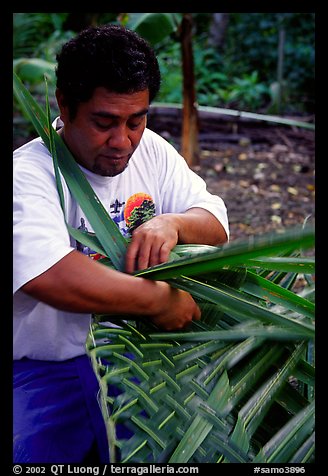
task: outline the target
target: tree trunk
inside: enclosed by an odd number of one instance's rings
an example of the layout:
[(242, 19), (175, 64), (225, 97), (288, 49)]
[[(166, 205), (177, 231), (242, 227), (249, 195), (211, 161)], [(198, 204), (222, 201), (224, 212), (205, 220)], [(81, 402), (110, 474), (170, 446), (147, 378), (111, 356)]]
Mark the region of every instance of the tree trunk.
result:
[(189, 165), (195, 165), (199, 163), (198, 122), (198, 114), (196, 104), (195, 82), (194, 73), (194, 67), (192, 43), (192, 18), (190, 13), (184, 13), (181, 25), (181, 45), (182, 57), (183, 79), (183, 106), (182, 129), (181, 153)]
[(229, 18), (229, 13), (212, 13), (212, 20), (210, 25), (208, 42), (209, 46), (211, 46), (219, 50), (223, 50)]

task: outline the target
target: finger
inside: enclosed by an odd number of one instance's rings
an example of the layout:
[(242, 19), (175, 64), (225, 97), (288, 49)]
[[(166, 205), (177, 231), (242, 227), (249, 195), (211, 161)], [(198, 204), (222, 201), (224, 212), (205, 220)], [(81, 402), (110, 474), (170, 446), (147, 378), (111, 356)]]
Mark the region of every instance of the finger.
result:
[(138, 252), (137, 261), (137, 269), (140, 270), (148, 268), (150, 265), (150, 260), (151, 250), (152, 248), (150, 244), (146, 242), (144, 242), (139, 248)]
[(169, 259), (170, 253), (173, 246), (171, 246), (166, 242), (164, 242), (161, 247), (160, 250), (159, 254), (158, 263), (164, 263), (168, 261)]
[(195, 314), (194, 312), (193, 320), (200, 320), (201, 316), (201, 311), (198, 305), (196, 305)]
[(149, 267), (154, 266), (163, 262), (167, 261), (170, 252), (161, 253), (162, 247), (167, 248), (167, 247), (161, 236), (156, 236), (146, 235), (141, 242), (143, 244), (139, 247), (138, 264), (138, 269), (143, 269)]
[(153, 243), (151, 250), (149, 261), (149, 266), (154, 266), (159, 264), (168, 262), (169, 260), (170, 254), (172, 247), (166, 242), (162, 242), (161, 244), (157, 245), (157, 243)]
[(139, 246), (137, 242), (132, 241), (128, 247), (125, 258), (125, 269), (127, 273), (131, 274), (135, 271), (136, 265), (136, 261), (138, 253), (138, 250)]
[(156, 241), (152, 243), (152, 245), (149, 260), (149, 266), (154, 266), (164, 262), (168, 261), (170, 248), (161, 240), (157, 240), (157, 243)]

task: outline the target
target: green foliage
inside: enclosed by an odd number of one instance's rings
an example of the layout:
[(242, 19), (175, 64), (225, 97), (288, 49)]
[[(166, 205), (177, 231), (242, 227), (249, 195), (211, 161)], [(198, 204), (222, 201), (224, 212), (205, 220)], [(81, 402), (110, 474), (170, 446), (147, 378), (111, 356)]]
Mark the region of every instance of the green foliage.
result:
[(126, 27), (130, 28), (134, 30), (141, 36), (154, 45), (164, 40), (168, 36), (175, 30), (176, 26), (174, 22), (174, 14), (170, 13), (132, 13), (128, 15), (128, 21), (125, 23)]
[(44, 76), (45, 74), (50, 84), (55, 84), (55, 61), (56, 53), (65, 42), (70, 39), (73, 33), (72, 31), (63, 31), (64, 23), (67, 19), (68, 13), (14, 13), (13, 22), (13, 38), (14, 46), (13, 51), (14, 63), (13, 61), (14, 70), (25, 82), (32, 86), (36, 92), (40, 90), (40, 85), (44, 96)]
[[(230, 13), (224, 45), (220, 50), (209, 46), (208, 35), (211, 13), (194, 13), (194, 39), (193, 43), (197, 98), (199, 105), (234, 108), (241, 110), (275, 112), (277, 69), (278, 31), (281, 26), (285, 29), (286, 37), (284, 56), (283, 78), (285, 86), (284, 112), (293, 113), (314, 112), (314, 13)], [(180, 44), (178, 40), (178, 27), (182, 14), (172, 13), (132, 13), (126, 14), (98, 13), (90, 15), (90, 21), (96, 21), (100, 24), (108, 22), (122, 22), (135, 29), (153, 43), (157, 52), (163, 79), (158, 101), (172, 103), (182, 103), (182, 80)], [(65, 30), (72, 14), (64, 13), (14, 13), (14, 59), (33, 58), (43, 59), (51, 63), (55, 63), (55, 55), (62, 43), (72, 36), (73, 32)], [(43, 84), (43, 76), (39, 75), (39, 84)], [(22, 70), (20, 74), (22, 79), (26, 79)]]
[(25, 57), (40, 57), (49, 61), (54, 61), (55, 48), (61, 43), (66, 41), (72, 34), (72, 32), (63, 32), (63, 25), (69, 13), (13, 13), (13, 54), (14, 58)]
[(285, 31), (283, 78), (287, 83), (290, 92), (288, 106), (288, 112), (309, 110), (313, 112), (314, 104), (314, 88), (315, 72), (314, 68), (315, 54), (315, 13), (234, 13), (230, 15), (226, 40), (225, 58), (230, 69), (230, 75), (240, 76), (244, 73), (248, 74), (253, 71), (258, 71), (260, 80), (269, 87), (277, 79), (277, 56), (279, 27), (283, 27)]
[[(224, 48), (216, 49), (208, 45), (208, 33), (210, 14), (193, 14), (195, 25), (195, 32), (193, 45), (197, 95), (198, 103), (202, 105), (225, 107), (254, 111), (265, 110), (270, 113), (275, 111), (268, 108), (275, 103), (277, 90), (275, 85), (277, 78), (278, 35), (279, 27), (283, 26), (286, 33), (283, 74), (285, 89), (284, 112), (298, 112), (313, 111), (314, 103), (314, 14), (286, 13), (255, 13), (247, 14), (230, 13)], [(175, 78), (179, 62), (180, 51), (171, 49), (169, 41), (166, 47), (168, 54), (160, 48), (159, 54), (162, 68), (166, 76)], [(176, 82), (166, 79), (169, 88), (168, 94), (170, 98), (167, 102), (172, 102), (175, 97), (181, 102), (181, 91), (173, 91)], [(165, 103), (166, 96), (164, 93), (159, 99)]]
[[(285, 87), (284, 94), (285, 112), (302, 112), (313, 109), (314, 97), (314, 14), (276, 14), (264, 13), (240, 14), (230, 13), (224, 49), (218, 50), (208, 45), (208, 33), (195, 34), (193, 43), (197, 98), (199, 105), (235, 108), (242, 110), (276, 112), (271, 106), (275, 104), (277, 93), (276, 81), (277, 77), (278, 34), (279, 26), (283, 25), (286, 31), (283, 75)], [(173, 102), (176, 97), (181, 103), (181, 91), (174, 91), (175, 81), (170, 82), (170, 74), (174, 79), (179, 66), (180, 50), (171, 48), (169, 41), (166, 47), (167, 55), (161, 46), (159, 53), (160, 63), (169, 88), (167, 102)], [(165, 102), (166, 98), (166, 90), (158, 99)]]
[(167, 41), (164, 46), (162, 45), (158, 51), (158, 59), (162, 77), (161, 88), (156, 99), (161, 102), (174, 103), (182, 103), (182, 83), (183, 79), (182, 75), (181, 58), (181, 48), (179, 43), (171, 41)]
[[(194, 43), (194, 62), (196, 82), (196, 90), (198, 105), (222, 106), (247, 110), (257, 110), (262, 108), (269, 101), (271, 91), (266, 84), (260, 81), (258, 72), (254, 71), (250, 74), (243, 73), (241, 77), (230, 77), (225, 71), (222, 56), (217, 53), (214, 48), (206, 46), (202, 41)], [(160, 92), (157, 99), (159, 102), (178, 103), (182, 103), (182, 88), (181, 53), (179, 43), (169, 42), (163, 46), (162, 44), (157, 54), (163, 79)]]
[(45, 77), (53, 83), (55, 82), (55, 63), (49, 62), (41, 58), (21, 58), (14, 60), (13, 64), (14, 70), (18, 75), (31, 85), (38, 84), (43, 81)]
[[(69, 13), (13, 13), (13, 69), (25, 83), (29, 85), (30, 90), (44, 103), (45, 91), (45, 85), (44, 78), (47, 78), (52, 97), (54, 97), (55, 85), (55, 57), (58, 50), (72, 35), (72, 31), (63, 31), (64, 25)], [(20, 108), (14, 96), (14, 135), (18, 137), (30, 137), (34, 135), (34, 130), (31, 126), (24, 112), (21, 112)], [(57, 104), (52, 99), (51, 106), (53, 113), (58, 112)]]

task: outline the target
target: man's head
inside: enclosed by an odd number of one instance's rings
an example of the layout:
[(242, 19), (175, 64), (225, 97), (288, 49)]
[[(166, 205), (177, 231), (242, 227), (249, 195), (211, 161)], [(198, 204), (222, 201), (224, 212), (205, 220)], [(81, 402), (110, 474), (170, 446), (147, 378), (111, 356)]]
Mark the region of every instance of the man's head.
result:
[(71, 120), (75, 116), (79, 103), (87, 101), (92, 97), (95, 88), (102, 87), (111, 92), (128, 94), (149, 89), (149, 102), (152, 102), (159, 90), (160, 84), (160, 73), (157, 59), (153, 50), (148, 43), (134, 32), (118, 25), (109, 24), (103, 26), (87, 28), (65, 44), (57, 57), (57, 87), (61, 92), (70, 112)]
[(149, 104), (158, 92), (160, 84), (160, 74), (157, 60), (153, 51), (147, 43), (133, 32), (116, 25), (107, 25), (100, 27), (89, 28), (67, 43), (57, 57), (58, 61), (56, 95), (61, 117), (64, 123), (64, 127), (61, 133), (66, 143), (78, 163), (95, 173), (105, 176), (116, 176), (124, 171), (132, 155), (139, 144), (146, 125), (146, 121)]

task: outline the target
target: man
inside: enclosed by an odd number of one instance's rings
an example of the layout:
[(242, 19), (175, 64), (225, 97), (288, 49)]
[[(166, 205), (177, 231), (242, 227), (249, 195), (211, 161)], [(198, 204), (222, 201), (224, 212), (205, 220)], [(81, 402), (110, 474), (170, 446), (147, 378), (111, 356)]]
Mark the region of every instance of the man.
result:
[[(160, 86), (159, 67), (153, 51), (146, 42), (134, 33), (119, 26), (108, 25), (85, 30), (64, 45), (58, 56), (56, 96), (60, 112), (55, 126), (99, 198), (124, 235), (132, 238), (126, 254), (126, 273), (115, 271), (97, 262), (94, 251), (77, 243), (68, 234), (55, 182), (52, 158), (39, 137), (14, 152), (14, 438), (14, 462), (51, 463), (87, 462), (96, 446), (99, 461), (107, 462), (109, 457), (104, 425), (97, 401), (98, 385), (85, 352), (85, 343), (92, 313), (146, 316), (156, 325), (165, 330), (181, 329), (200, 317), (200, 310), (189, 294), (170, 287), (167, 283), (139, 278), (132, 275), (134, 271), (167, 261), (170, 252), (177, 243), (223, 244), (228, 238), (228, 225), (225, 205), (221, 199), (208, 193), (204, 181), (190, 170), (183, 159), (170, 144), (146, 127), (147, 111)], [(72, 227), (92, 230), (80, 207), (71, 196), (67, 186), (63, 183), (67, 221)], [(126, 435), (124, 428), (118, 428), (119, 435)]]

